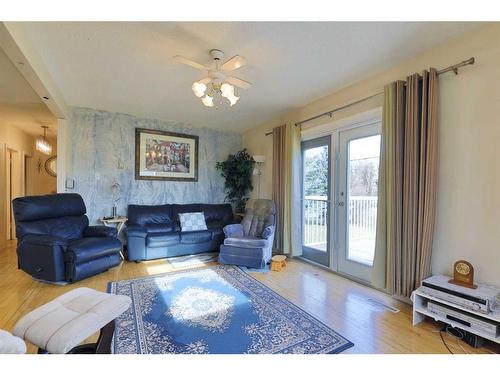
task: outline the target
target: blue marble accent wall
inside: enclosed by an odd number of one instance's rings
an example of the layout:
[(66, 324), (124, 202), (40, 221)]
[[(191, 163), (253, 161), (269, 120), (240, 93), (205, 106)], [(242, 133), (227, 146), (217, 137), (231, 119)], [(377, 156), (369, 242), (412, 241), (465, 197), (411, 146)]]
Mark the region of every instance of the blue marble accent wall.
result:
[[(124, 114), (80, 108), (71, 108), (71, 115), (68, 121), (68, 130), (69, 154), (67, 158), (67, 177), (75, 180), (74, 189), (66, 191), (80, 193), (86, 204), (90, 223), (96, 223), (99, 217), (110, 215), (112, 208), (111, 185), (116, 180), (121, 186), (121, 198), (117, 205), (117, 213), (125, 216), (127, 204), (203, 203), (224, 203), (223, 179), (215, 168), (215, 162), (225, 160), (230, 153), (234, 153), (243, 147), (240, 134), (236, 133), (189, 126), (179, 123), (140, 118)], [(197, 182), (190, 182), (135, 180), (134, 174), (135, 162), (135, 128), (155, 129), (195, 135), (199, 135), (199, 165)]]

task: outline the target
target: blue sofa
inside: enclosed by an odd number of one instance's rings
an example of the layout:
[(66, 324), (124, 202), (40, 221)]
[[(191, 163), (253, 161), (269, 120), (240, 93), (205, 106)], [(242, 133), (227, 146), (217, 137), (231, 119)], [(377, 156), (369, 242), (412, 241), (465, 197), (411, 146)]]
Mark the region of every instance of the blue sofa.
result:
[(70, 193), (49, 195), (21, 197), (13, 200), (13, 211), (16, 224), (18, 267), (37, 279), (53, 282), (74, 282), (107, 270), (121, 263), (121, 243), (117, 238), (117, 229), (103, 226), (89, 226), (85, 205), (81, 195)]
[[(125, 231), (127, 242), (127, 259), (131, 261), (139, 261), (208, 252), (218, 251), (220, 245), (224, 240), (223, 227), (235, 222), (231, 204), (166, 204), (164, 205), (129, 205), (127, 227)], [(201, 231), (181, 232), (178, 213), (203, 212), (206, 220), (207, 230)]]

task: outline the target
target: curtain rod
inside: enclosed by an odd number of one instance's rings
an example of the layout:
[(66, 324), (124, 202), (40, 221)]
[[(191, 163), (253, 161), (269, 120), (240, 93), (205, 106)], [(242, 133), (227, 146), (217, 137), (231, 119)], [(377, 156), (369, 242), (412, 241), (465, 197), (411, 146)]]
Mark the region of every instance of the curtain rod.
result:
[[(377, 93), (363, 98), (345, 105), (320, 114), (299, 122), (295, 123), (295, 126), (299, 126), (307, 122), (326, 116), (332, 117), (334, 112), (336, 112), (354, 105), (370, 99), (379, 95), (383, 94), (383, 91)], [(468, 65), (472, 65), (475, 63), (475, 59), (476, 58), (472, 57), (468, 59), (461, 62), (438, 71), (437, 70), (437, 75), (439, 75), (452, 71), (458, 76), (458, 69), (464, 66)], [(265, 133), (266, 136), (273, 133)]]
[[(268, 136), (273, 134), (273, 131), (272, 131), (265, 133), (265, 136)], [(281, 126), (285, 126), (287, 124), (281, 124), (283, 125), (279, 125)]]

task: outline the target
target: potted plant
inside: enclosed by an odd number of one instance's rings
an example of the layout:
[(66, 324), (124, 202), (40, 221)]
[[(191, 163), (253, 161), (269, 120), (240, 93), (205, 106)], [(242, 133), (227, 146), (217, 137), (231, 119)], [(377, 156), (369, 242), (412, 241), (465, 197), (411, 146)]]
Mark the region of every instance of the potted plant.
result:
[(221, 176), (225, 178), (225, 182), (224, 186), (226, 194), (226, 201), (230, 202), (238, 213), (244, 212), (245, 206), (248, 199), (249, 192), (253, 190), (252, 181), (252, 175), (255, 162), (250, 154), (249, 155), (245, 149), (239, 151), (233, 155), (231, 153), (225, 161), (216, 163), (216, 169), (221, 171)]

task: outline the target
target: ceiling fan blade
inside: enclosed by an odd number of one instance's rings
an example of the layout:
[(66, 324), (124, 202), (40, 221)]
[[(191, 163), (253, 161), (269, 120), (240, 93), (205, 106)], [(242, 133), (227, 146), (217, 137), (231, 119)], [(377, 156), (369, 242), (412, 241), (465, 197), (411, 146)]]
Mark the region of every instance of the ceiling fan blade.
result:
[(204, 66), (203, 65), (188, 59), (185, 57), (178, 55), (176, 56), (174, 56), (174, 60), (179, 63), (187, 65), (192, 67), (196, 69), (203, 70), (208, 70), (208, 68)]
[(200, 83), (208, 84), (212, 79), (213, 78), (207, 77), (204, 78), (198, 81)]
[(236, 77), (228, 77), (227, 76), (226, 81), (233, 85), (243, 89), (246, 89), (252, 86), (252, 83), (249, 82)]
[(236, 55), (221, 65), (221, 70), (230, 71), (235, 70), (245, 65), (246, 61), (244, 57), (237, 55)]

